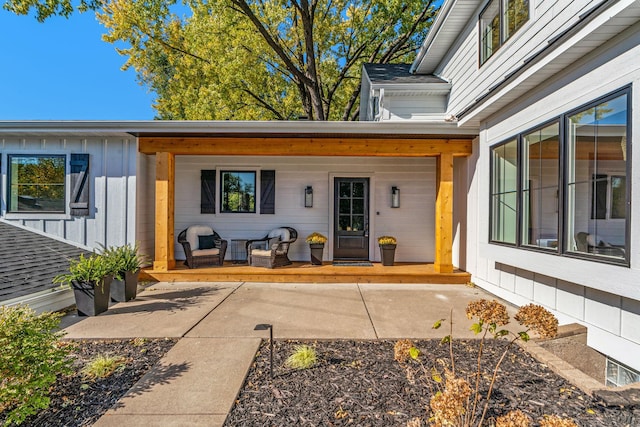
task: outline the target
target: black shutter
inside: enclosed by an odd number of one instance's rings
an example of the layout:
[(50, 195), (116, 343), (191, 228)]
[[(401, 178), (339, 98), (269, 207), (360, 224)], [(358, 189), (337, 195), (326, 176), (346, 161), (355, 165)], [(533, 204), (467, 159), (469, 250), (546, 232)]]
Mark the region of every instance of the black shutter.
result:
[(69, 207), (71, 216), (89, 216), (90, 212), (89, 205), (90, 187), (89, 172), (90, 154), (70, 154), (70, 175), (71, 195)]
[(215, 214), (215, 192), (216, 170), (201, 170), (201, 214)]
[(608, 182), (606, 174), (592, 174), (592, 194), (591, 219), (606, 219), (607, 203), (607, 192)]
[(260, 175), (261, 181), (261, 193), (260, 214), (275, 214), (275, 170), (262, 170)]

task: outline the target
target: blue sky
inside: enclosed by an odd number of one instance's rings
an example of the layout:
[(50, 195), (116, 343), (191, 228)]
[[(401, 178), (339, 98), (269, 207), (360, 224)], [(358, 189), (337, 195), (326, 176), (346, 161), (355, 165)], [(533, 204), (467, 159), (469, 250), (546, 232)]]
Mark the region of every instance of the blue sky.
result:
[(0, 9), (0, 120), (152, 120), (155, 114), (152, 108), (153, 96), (146, 88), (138, 84), (133, 70), (124, 71), (120, 69), (126, 59), (115, 51), (114, 45), (102, 41), (101, 36), (106, 30), (96, 21), (94, 13), (75, 14), (68, 19), (54, 17), (41, 24), (30, 16), (18, 16)]

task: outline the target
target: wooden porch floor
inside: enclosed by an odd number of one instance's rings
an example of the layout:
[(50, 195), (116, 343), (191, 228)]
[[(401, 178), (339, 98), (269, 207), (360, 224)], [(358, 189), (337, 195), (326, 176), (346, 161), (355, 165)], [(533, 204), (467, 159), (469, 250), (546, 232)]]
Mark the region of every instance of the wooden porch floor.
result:
[(415, 283), (438, 284), (467, 284), (471, 279), (470, 273), (455, 269), (453, 273), (435, 273), (433, 264), (423, 263), (397, 263), (393, 266), (384, 266), (380, 263), (375, 263), (371, 266), (335, 266), (328, 262), (320, 266), (312, 265), (307, 262), (295, 262), (289, 266), (270, 269), (226, 262), (223, 266), (217, 267), (190, 269), (183, 265), (179, 260), (176, 268), (167, 272), (155, 271), (151, 268), (142, 270), (140, 278), (146, 280), (169, 282), (188, 282), (211, 281), (240, 282), (314, 283)]

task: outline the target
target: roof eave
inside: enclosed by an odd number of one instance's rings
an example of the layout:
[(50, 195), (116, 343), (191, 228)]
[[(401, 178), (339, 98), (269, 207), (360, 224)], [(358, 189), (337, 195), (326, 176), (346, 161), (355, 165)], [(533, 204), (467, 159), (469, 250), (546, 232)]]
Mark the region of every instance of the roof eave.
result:
[(0, 135), (7, 134), (41, 135), (50, 134), (82, 134), (86, 135), (99, 134), (130, 135), (139, 136), (143, 135), (182, 134), (187, 136), (191, 134), (206, 135), (225, 134), (229, 135), (266, 134), (272, 133), (277, 134), (362, 134), (405, 135), (426, 134), (458, 135), (466, 133), (450, 123), (433, 123), (427, 128), (422, 124), (407, 122), (363, 122), (341, 121), (9, 121), (0, 121)]

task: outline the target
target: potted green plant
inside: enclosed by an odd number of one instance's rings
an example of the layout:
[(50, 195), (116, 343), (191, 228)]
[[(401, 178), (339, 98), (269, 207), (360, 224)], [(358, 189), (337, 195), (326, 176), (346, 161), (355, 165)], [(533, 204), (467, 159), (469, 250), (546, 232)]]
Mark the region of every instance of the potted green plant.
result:
[(110, 295), (110, 284), (113, 278), (111, 274), (112, 270), (106, 258), (97, 254), (92, 254), (88, 256), (81, 254), (78, 259), (71, 259), (69, 263), (69, 271), (54, 278), (53, 282), (69, 287), (73, 290), (78, 314), (82, 316), (95, 316), (107, 310), (109, 305)]
[(139, 249), (137, 244), (132, 246), (128, 244), (122, 246), (103, 248), (102, 255), (106, 258), (110, 269), (112, 270), (114, 278), (111, 284), (111, 299), (118, 302), (129, 301), (136, 298), (137, 292), (138, 279), (141, 266), (146, 262), (146, 256), (139, 254)]
[(397, 241), (395, 237), (391, 236), (382, 236), (378, 238), (378, 243), (380, 248), (382, 265), (387, 266), (394, 266), (395, 251), (397, 246)]
[(306, 242), (310, 245), (311, 259), (311, 265), (322, 265), (324, 245), (327, 241), (327, 237), (317, 232), (315, 232), (306, 237)]

